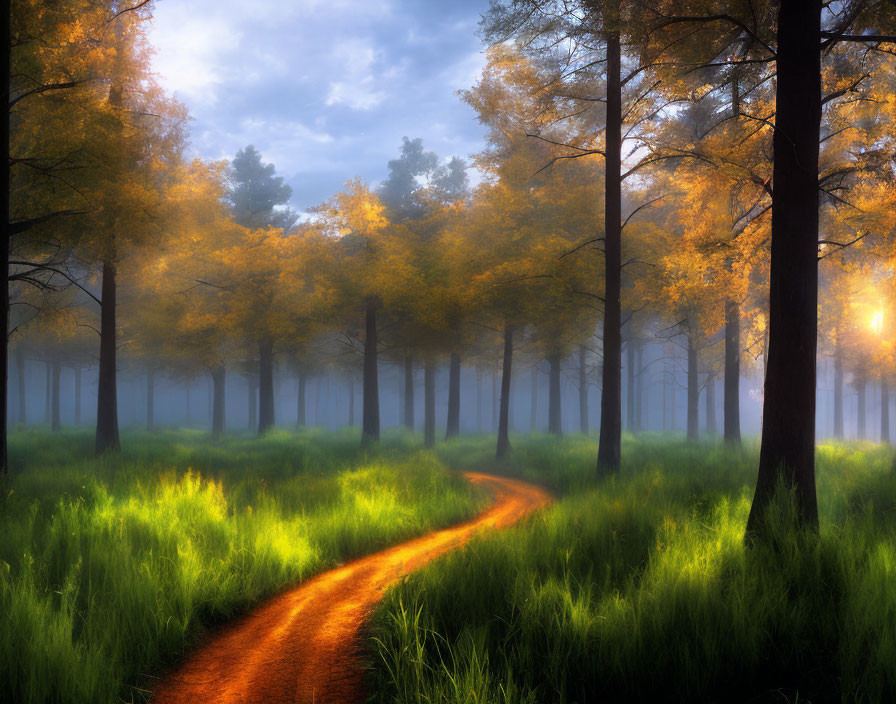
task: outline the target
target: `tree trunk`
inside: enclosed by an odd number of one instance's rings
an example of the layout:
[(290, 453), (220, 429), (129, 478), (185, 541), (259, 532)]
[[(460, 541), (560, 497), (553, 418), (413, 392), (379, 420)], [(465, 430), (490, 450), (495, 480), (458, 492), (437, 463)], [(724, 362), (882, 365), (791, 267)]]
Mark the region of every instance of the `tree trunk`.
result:
[(758, 533), (779, 481), (795, 489), (799, 522), (816, 528), (818, 520), (814, 459), (815, 431), (817, 319), (818, 175), (819, 137), (821, 110), (820, 50), (820, 0), (784, 0), (778, 5), (777, 92), (774, 147), (769, 316), (769, 353), (765, 383), (761, 448), (757, 486), (747, 526), (749, 535)]
[(697, 352), (693, 338), (693, 333), (688, 333), (687, 380), (687, 436), (688, 440), (693, 442), (698, 440), (699, 435), (698, 424), (699, 426), (698, 416), (699, 394), (697, 362)]
[(618, 30), (619, 0), (611, 0), (609, 23), (611, 29), (607, 37), (607, 77), (605, 167), (605, 236), (604, 249), (605, 277), (603, 339), (603, 358), (600, 431), (597, 471), (600, 476), (618, 472), (621, 453), (621, 181), (621, 133), (622, 129), (620, 36)]
[(82, 371), (79, 366), (74, 369), (75, 378), (74, 379), (74, 422), (75, 426), (80, 426), (81, 422), (81, 397), (82, 375)]
[(354, 427), (355, 421), (355, 397), (354, 380), (351, 376), (349, 379), (349, 387), (348, 391), (349, 397), (348, 411), (349, 415), (348, 420), (349, 427)]
[(548, 357), (549, 367), (549, 415), (548, 430), (550, 434), (560, 437), (562, 433), (560, 373), (560, 359), (558, 354), (552, 354)]
[(297, 406), (297, 427), (303, 427), (306, 425), (306, 397), (307, 375), (304, 370), (298, 372)]
[(116, 271), (114, 263), (104, 260), (102, 274), (100, 348), (96, 434), (95, 451), (98, 456), (108, 451), (116, 452), (120, 451), (117, 402), (116, 339)]
[(481, 370), (477, 368), (476, 377), (476, 403), (477, 409), (476, 430), (477, 434), (483, 432), (482, 421), (482, 377)]
[(147, 431), (153, 431), (154, 427), (154, 371), (150, 370), (147, 374), (146, 379), (146, 427)]
[(635, 365), (635, 343), (634, 339), (628, 339), (625, 344), (626, 356), (626, 418), (625, 427), (628, 432), (633, 432), (635, 424), (635, 375), (634, 371)]
[(661, 416), (662, 420), (662, 429), (664, 433), (669, 429), (668, 424), (668, 381), (666, 377), (667, 371), (665, 368), (662, 377), (662, 412)]
[(866, 401), (867, 379), (864, 370), (856, 375), (855, 385), (857, 392), (857, 439), (864, 440), (867, 438), (866, 425)]
[(51, 409), (52, 405), (52, 366), (51, 362), (47, 361), (44, 363), (45, 369), (45, 389), (44, 424), (50, 424), (52, 413)]
[(252, 432), (257, 431), (258, 413), (257, 403), (258, 393), (258, 380), (256, 376), (250, 376), (247, 381), (248, 385), (248, 429)]
[(492, 392), (491, 396), (492, 404), (491, 402), (492, 412), (492, 431), (495, 432), (498, 430), (498, 413), (499, 401), (497, 387), (497, 372), (496, 370), (491, 373), (491, 382)]
[(723, 412), (724, 434), (725, 441), (730, 445), (737, 446), (741, 444), (740, 416), (739, 409), (740, 353), (740, 309), (738, 303), (729, 299), (725, 305), (726, 322), (725, 329), (725, 355)]
[(365, 334), (363, 368), (363, 393), (362, 448), (380, 440), (380, 422), (378, 396), (377, 339), (376, 312), (375, 302), (371, 300), (366, 304), (365, 323)]
[(707, 435), (712, 436), (717, 435), (717, 430), (715, 400), (715, 377), (711, 376), (707, 379), (706, 386), (706, 396), (705, 400), (706, 406), (706, 429)]
[[(2, 321), (0, 332), (2, 339), (0, 358), (0, 420), (0, 480), (8, 476), (7, 427), (9, 313), (9, 293), (10, 209), (10, 193), (9, 108), (2, 111), (0, 131), (4, 136), (2, 140), (3, 151), (1, 168), (4, 174), (1, 199), (3, 205), (2, 220), (4, 231), (0, 236), (0, 255), (4, 264), (4, 272), (0, 286), (0, 317)], [(2, 11), (0, 30), (4, 38), (3, 62), (1, 67), (3, 84), (2, 95), (10, 96), (11, 53), (10, 10)], [(24, 384), (20, 376), (20, 421), (24, 423), (25, 419), (24, 407)]]
[(581, 344), (579, 350), (579, 400), (580, 422), (580, 431), (584, 434), (589, 433), (588, 392), (588, 386), (586, 363), (586, 346)]
[(890, 440), (889, 394), (889, 381), (882, 371), (880, 381), (880, 400), (881, 404), (880, 417), (881, 428), (880, 433), (880, 441), (884, 444), (889, 444)]
[(226, 419), (225, 415), (226, 403), (226, 369), (224, 365), (219, 365), (212, 370), (213, 396), (212, 433), (216, 437), (222, 435), (226, 426)]
[(838, 342), (836, 349), (834, 359), (834, 437), (840, 439), (844, 438), (843, 405), (843, 364), (841, 348)]
[(25, 358), (24, 353), (21, 349), (17, 349), (16, 358), (18, 381), (18, 422), (24, 425), (27, 424), (26, 389), (25, 368)]
[(258, 434), (263, 434), (275, 424), (274, 409), (273, 374), (273, 341), (266, 337), (259, 341), (259, 378), (258, 387), (259, 391)]
[(51, 428), (54, 432), (59, 431), (61, 426), (60, 403), (60, 389), (61, 363), (57, 360), (52, 363), (52, 380), (51, 409)]
[(460, 355), (456, 352), (452, 352), (450, 356), (448, 405), (446, 439), (450, 439), (458, 436), (460, 431), (460, 382), (461, 362)]
[(403, 421), (406, 428), (412, 431), (414, 430), (414, 388), (413, 365), (413, 360), (411, 356), (406, 355), (404, 365), (404, 416)]
[(636, 343), (635, 385), (635, 432), (641, 432), (644, 428), (644, 377), (643, 372), (644, 368), (643, 361), (643, 344), (639, 339)]
[(496, 455), (499, 460), (506, 457), (510, 450), (509, 435), (509, 402), (512, 365), (513, 339), (513, 328), (509, 323), (505, 323), (500, 405)]
[(424, 447), (429, 448), (435, 447), (435, 365), (432, 361), (426, 360), (424, 367)]

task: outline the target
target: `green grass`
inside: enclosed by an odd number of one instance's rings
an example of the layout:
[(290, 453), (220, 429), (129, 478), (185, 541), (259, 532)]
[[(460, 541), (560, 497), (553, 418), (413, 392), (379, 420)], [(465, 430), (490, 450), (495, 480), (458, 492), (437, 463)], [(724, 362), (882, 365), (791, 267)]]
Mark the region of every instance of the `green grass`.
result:
[[(412, 576), (388, 594), (370, 629), (371, 687), (381, 702), (728, 701), (896, 701), (896, 476), (891, 472), (892, 452), (874, 445), (830, 444), (818, 448), (818, 487), (822, 527), (818, 538), (790, 534), (781, 524), (768, 527), (776, 539), (748, 550), (742, 541), (758, 464), (755, 445), (736, 453), (711, 443), (690, 446), (677, 439), (647, 436), (624, 440), (622, 475), (604, 483), (594, 481), (595, 442), (585, 437), (516, 439), (512, 465), (498, 466), (488, 457), (484, 440), (469, 439), (440, 450), (445, 462), (475, 464), (543, 480), (563, 495), (556, 505), (514, 529), (476, 539), (467, 549), (453, 553)], [(790, 496), (781, 494), (782, 514), (789, 508)]]
[(261, 599), (341, 561), (469, 517), (483, 506), (488, 498), (460, 478), (445, 471), (432, 454), (423, 452), (415, 435), (388, 435), (377, 451), (360, 453), (358, 432), (324, 433), (310, 430), (297, 434), (274, 432), (262, 439), (246, 435), (211, 441), (206, 434), (186, 430), (123, 436), (121, 457), (93, 460), (91, 433), (18, 432), (10, 437), (10, 461), (15, 470), (0, 502), (0, 697), (19, 702), (97, 702), (144, 701), (154, 676), (198, 641), (208, 627), (230, 619)]

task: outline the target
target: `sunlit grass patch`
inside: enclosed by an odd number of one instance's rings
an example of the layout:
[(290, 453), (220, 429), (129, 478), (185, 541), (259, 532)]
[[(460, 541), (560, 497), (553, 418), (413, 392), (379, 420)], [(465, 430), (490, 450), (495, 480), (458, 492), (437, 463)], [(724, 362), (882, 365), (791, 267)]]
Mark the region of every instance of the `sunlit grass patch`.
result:
[(10, 684), (4, 695), (21, 702), (100, 702), (144, 700), (152, 683), (150, 676), (194, 644), (208, 626), (230, 619), (254, 603), (329, 566), (390, 544), (470, 517), (487, 503), (488, 497), (402, 438), (371, 453), (359, 453), (357, 433), (275, 432), (261, 439), (242, 435), (212, 441), (187, 430), (124, 436), (122, 457), (92, 460), (92, 445), (75, 432), (56, 437), (38, 433), (13, 434), (11, 454), (16, 471), (0, 511), (0, 681)]

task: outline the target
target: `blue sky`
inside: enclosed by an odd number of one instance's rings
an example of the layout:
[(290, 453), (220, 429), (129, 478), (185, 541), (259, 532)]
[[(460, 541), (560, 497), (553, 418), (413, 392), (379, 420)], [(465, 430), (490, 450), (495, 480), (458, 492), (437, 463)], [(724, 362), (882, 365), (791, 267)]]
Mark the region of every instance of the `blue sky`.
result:
[(472, 111), (454, 93), (475, 83), (485, 61), (484, 48), (476, 32), (489, 0), (373, 0), (369, 2), (354, 0), (156, 0), (150, 40), (157, 50), (152, 65), (163, 86), (188, 106), (191, 114), (191, 151), (207, 159), (229, 158), (244, 145), (254, 144), (293, 187), (293, 204), (303, 209), (321, 202), (340, 189), (348, 178), (359, 176), (374, 184), (386, 176), (388, 160), (397, 156), (403, 136), (422, 137), (426, 147), (445, 159), (453, 155), (466, 156), (483, 148), (483, 130)]

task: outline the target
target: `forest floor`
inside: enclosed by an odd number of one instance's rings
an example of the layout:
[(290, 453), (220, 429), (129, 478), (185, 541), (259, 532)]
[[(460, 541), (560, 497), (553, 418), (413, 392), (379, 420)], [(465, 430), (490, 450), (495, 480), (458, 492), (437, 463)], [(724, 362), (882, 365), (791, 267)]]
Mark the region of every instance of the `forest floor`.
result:
[(273, 599), (223, 631), (187, 659), (185, 665), (163, 680), (152, 695), (156, 704), (186, 704), (197, 701), (212, 704), (237, 704), (293, 702), (348, 703), (364, 701), (361, 630), (374, 604), (381, 599), (386, 589), (423, 564), (465, 543), (479, 530), (506, 528), (550, 501), (550, 495), (539, 487), (521, 481), (475, 473), (463, 473), (468, 480), (491, 491), (495, 502), (487, 511), (471, 521), (427, 535), (355, 561), (315, 577), (299, 587)]
[[(786, 520), (767, 525), (770, 541), (746, 547), (744, 532), (755, 483), (758, 449), (752, 440), (740, 451), (715, 442), (685, 443), (681, 438), (644, 434), (623, 439), (623, 466), (617, 477), (599, 482), (595, 475), (596, 442), (584, 436), (515, 438), (512, 464), (503, 469), (553, 486), (558, 501), (524, 522), (499, 533), (477, 536), (466, 547), (422, 568), (390, 590), (373, 616), (368, 642), (369, 688), (376, 702), (455, 704), (481, 702), (869, 702), (896, 701), (896, 479), (891, 448), (868, 442), (824, 443), (817, 447), (817, 478), (820, 518), (819, 535), (794, 534)], [(502, 471), (478, 441), (462, 439), (439, 450), (447, 465)], [(792, 496), (779, 495), (781, 515), (792, 509)]]

